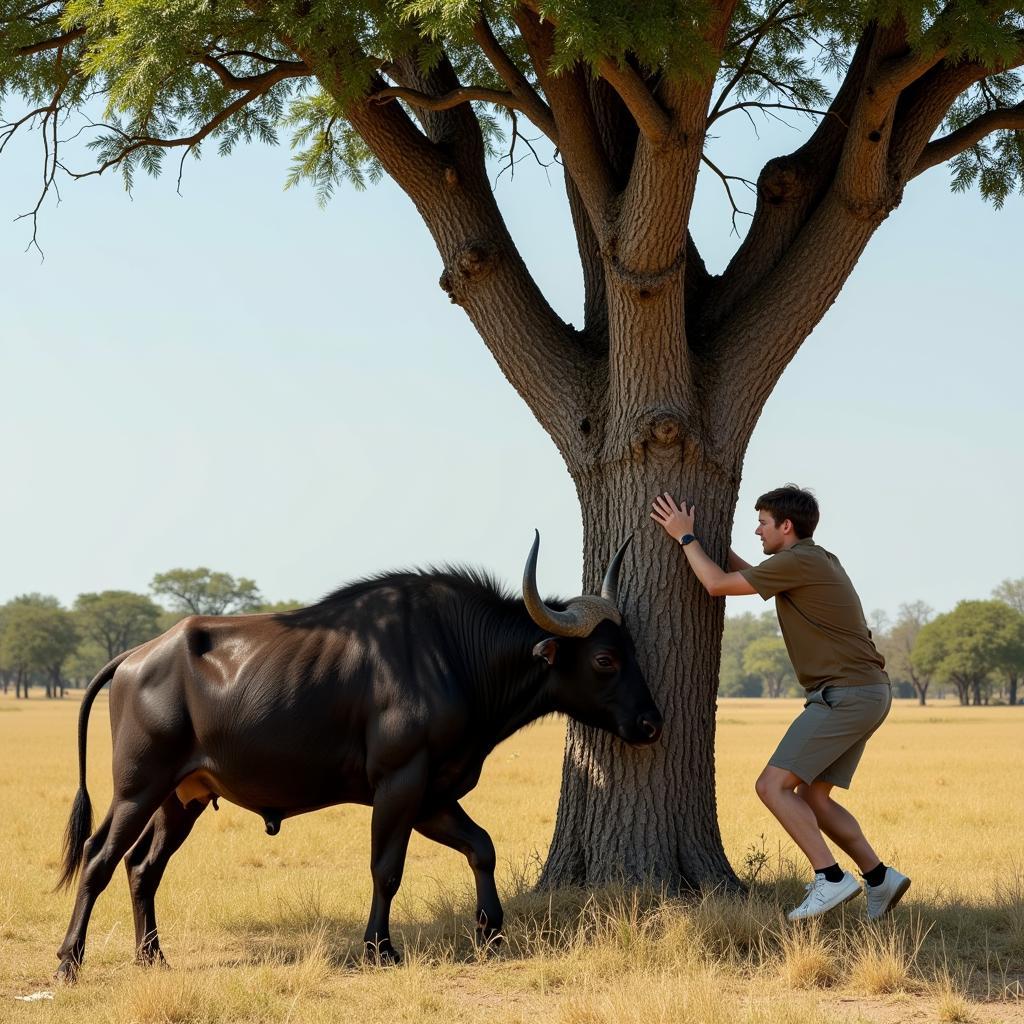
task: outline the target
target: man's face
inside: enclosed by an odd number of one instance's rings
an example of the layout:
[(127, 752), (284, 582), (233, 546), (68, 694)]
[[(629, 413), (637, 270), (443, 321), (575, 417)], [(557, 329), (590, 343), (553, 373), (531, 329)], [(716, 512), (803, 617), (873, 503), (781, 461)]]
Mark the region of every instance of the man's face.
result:
[[(764, 553), (770, 555), (783, 550), (785, 534), (782, 524), (776, 524), (772, 516), (764, 511), (758, 511), (758, 526), (754, 533), (761, 539)], [(784, 519), (783, 523), (789, 521)]]

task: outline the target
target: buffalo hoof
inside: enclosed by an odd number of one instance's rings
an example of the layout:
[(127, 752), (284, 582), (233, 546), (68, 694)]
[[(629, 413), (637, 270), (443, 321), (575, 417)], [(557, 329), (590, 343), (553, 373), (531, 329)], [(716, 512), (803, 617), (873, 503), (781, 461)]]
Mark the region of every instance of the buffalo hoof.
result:
[(149, 967), (170, 968), (161, 949), (157, 947), (155, 948), (142, 948), (137, 951), (136, 956), (136, 964), (143, 967)]
[(65, 957), (61, 962), (55, 974), (54, 978), (57, 983), (61, 985), (74, 985), (78, 979), (80, 965), (73, 957)]
[(504, 936), (500, 929), (486, 926), (477, 926), (475, 934), (475, 943), (479, 951), (489, 954), (498, 952), (504, 940)]
[(365, 946), (365, 961), (371, 965), (384, 967), (391, 966), (398, 966), (401, 962), (401, 956), (388, 939), (377, 942), (366, 941)]

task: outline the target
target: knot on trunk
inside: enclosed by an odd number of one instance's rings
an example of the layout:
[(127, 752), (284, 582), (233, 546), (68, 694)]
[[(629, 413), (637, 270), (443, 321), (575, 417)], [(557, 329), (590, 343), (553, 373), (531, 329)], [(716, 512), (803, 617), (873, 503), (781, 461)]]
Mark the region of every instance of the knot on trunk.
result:
[(640, 456), (649, 448), (667, 449), (677, 447), (683, 443), (688, 434), (689, 421), (687, 416), (681, 409), (666, 406), (646, 410), (636, 420), (631, 443), (634, 453)]
[(471, 282), (486, 277), (497, 263), (499, 256), (498, 247), (492, 243), (484, 240), (472, 240), (467, 242), (456, 252), (439, 279), (439, 285), (448, 295), (452, 302), (460, 305), (465, 303), (465, 287)]
[(902, 189), (896, 186), (890, 186), (884, 190), (881, 195), (869, 196), (853, 196), (846, 194), (839, 196), (843, 207), (854, 219), (877, 225), (886, 219), (891, 211), (898, 206), (902, 197)]
[(791, 156), (784, 156), (769, 161), (760, 174), (757, 185), (759, 197), (768, 205), (777, 206), (793, 202), (803, 197), (805, 193), (804, 169), (800, 163)]

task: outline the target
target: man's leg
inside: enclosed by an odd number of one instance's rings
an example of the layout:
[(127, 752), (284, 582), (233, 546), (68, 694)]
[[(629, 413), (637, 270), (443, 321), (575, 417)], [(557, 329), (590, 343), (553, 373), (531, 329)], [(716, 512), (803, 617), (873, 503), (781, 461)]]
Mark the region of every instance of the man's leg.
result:
[(880, 859), (865, 837), (859, 824), (852, 814), (830, 797), (833, 783), (817, 780), (809, 784), (801, 783), (796, 787), (796, 794), (812, 811), (818, 828), (853, 859), (862, 873), (868, 872), (880, 864)]
[(814, 811), (796, 792), (797, 787), (805, 784), (792, 772), (769, 764), (764, 769), (754, 785), (758, 796), (810, 861), (815, 872), (835, 864), (835, 858), (823, 838)]

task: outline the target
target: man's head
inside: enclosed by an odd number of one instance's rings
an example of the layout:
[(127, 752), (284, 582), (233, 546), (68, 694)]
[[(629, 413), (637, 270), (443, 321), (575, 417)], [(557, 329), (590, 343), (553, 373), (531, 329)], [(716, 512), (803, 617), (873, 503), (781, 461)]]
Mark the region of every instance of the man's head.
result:
[(755, 503), (759, 524), (754, 533), (762, 539), (763, 549), (766, 554), (773, 554), (791, 546), (799, 540), (811, 537), (819, 521), (819, 508), (816, 499), (808, 490), (800, 488), (793, 483), (762, 494)]

